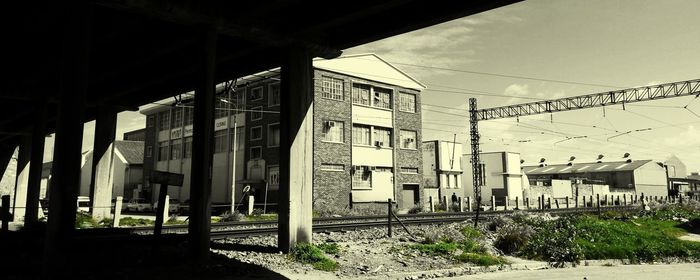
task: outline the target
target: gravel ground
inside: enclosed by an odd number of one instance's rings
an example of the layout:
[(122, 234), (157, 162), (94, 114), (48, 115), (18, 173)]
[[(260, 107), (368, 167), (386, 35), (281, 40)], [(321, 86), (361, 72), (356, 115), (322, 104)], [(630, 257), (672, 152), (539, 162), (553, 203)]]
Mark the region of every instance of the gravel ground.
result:
[(426, 256), (405, 247), (422, 240), (420, 233), (437, 226), (409, 226), (409, 230), (418, 237), (413, 237), (400, 228), (395, 228), (392, 239), (387, 237), (387, 232), (385, 228), (365, 229), (353, 231), (313, 233), (314, 244), (325, 243), (337, 243), (340, 249), (340, 254), (327, 256), (339, 263), (339, 269), (335, 272), (324, 272), (314, 270), (311, 266), (298, 263), (293, 261), (276, 249), (277, 241), (276, 236), (267, 236), (240, 238), (232, 238), (215, 241), (212, 247), (213, 252), (247, 263), (256, 264), (281, 273), (291, 278), (321, 278), (331, 276), (335, 278), (379, 278), (408, 279), (431, 278), (469, 274), (480, 271), (505, 269), (510, 266), (486, 268), (473, 267), (468, 264), (459, 264), (439, 256)]

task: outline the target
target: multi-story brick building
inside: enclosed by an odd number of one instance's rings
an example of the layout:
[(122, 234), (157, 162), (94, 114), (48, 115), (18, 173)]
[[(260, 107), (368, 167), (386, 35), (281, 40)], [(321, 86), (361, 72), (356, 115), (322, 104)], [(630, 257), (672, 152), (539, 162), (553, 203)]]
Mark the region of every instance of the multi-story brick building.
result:
[[(314, 206), (316, 210), (329, 206), (342, 208), (387, 201), (390, 197), (402, 208), (409, 208), (418, 203), (422, 196), (422, 170), (421, 121), (420, 92), (425, 86), (390, 64), (373, 54), (340, 57), (336, 59), (314, 61), (314, 176)], [(244, 185), (250, 185), (255, 191), (255, 201), (274, 205), (277, 198), (279, 166), (279, 105), (280, 101), (279, 70), (275, 69), (236, 80), (235, 93), (225, 92), (224, 87), (219, 87), (221, 102), (217, 103), (212, 200), (214, 204), (230, 204), (231, 199), (240, 200)], [(185, 187), (171, 190), (170, 195), (184, 201), (189, 197), (189, 179), (192, 112), (186, 97), (180, 106), (157, 106), (141, 111), (147, 116), (146, 147), (144, 164), (145, 174), (154, 169), (185, 173)], [(231, 195), (231, 179), (235, 168), (235, 194)], [(153, 197), (156, 192), (144, 193)]]

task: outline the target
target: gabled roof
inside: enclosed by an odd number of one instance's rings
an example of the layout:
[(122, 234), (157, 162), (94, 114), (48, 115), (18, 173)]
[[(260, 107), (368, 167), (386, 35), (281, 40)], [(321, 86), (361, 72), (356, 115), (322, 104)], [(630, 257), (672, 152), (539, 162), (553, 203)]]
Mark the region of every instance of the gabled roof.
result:
[(115, 148), (115, 155), (121, 159), (126, 163), (130, 165), (138, 165), (143, 164), (144, 154), (144, 141), (130, 141), (120, 140), (114, 142)]
[(523, 173), (530, 175), (550, 175), (557, 174), (586, 173), (609, 172), (632, 171), (652, 161), (650, 160), (637, 160), (629, 163), (625, 161), (614, 162), (590, 163), (575, 163), (572, 165), (564, 164), (548, 165), (543, 167), (535, 166), (523, 166)]
[(421, 90), (426, 89), (426, 86), (420, 82), (394, 66), (377, 55), (371, 53), (369, 54), (362, 54), (342, 56), (334, 59), (315, 59), (312, 65), (316, 68), (345, 74), (361, 78), (399, 86), (412, 89)]

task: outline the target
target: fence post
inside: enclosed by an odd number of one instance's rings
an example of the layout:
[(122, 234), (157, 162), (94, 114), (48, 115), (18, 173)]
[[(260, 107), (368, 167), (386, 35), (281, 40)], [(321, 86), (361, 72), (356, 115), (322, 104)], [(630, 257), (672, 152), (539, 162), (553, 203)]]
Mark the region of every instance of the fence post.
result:
[(526, 197), (524, 202), (526, 206), (526, 209), (529, 210), (530, 210), (530, 204), (529, 197)]
[(642, 203), (642, 209), (644, 209), (646, 205), (645, 200), (644, 193), (641, 193), (640, 198), (640, 199)]
[(504, 210), (507, 211), (509, 206), (509, 197), (507, 196), (505, 196), (504, 199), (505, 200), (504, 205)]
[(597, 208), (598, 215), (600, 218), (601, 213), (600, 196), (599, 194), (596, 194)]
[(492, 195), (491, 200), (491, 211), (496, 211), (495, 196)]
[(462, 198), (458, 199), (458, 210), (459, 208), (458, 212), (463, 212), (463, 208), (462, 199), (460, 199)]
[(543, 210), (546, 209), (545, 198), (544, 194), (541, 195), (542, 208)]
[(574, 204), (575, 208), (579, 208), (579, 197), (577, 194), (575, 197), (575, 202)]
[(683, 198), (682, 194), (679, 194), (679, 204), (682, 205), (683, 201), (682, 196)]
[(466, 201), (468, 212), (472, 212), (473, 210), (472, 208), (471, 197), (467, 197), (466, 200), (467, 198), (467, 203)]
[(443, 196), (442, 201), (441, 205), (442, 204), (445, 205), (445, 210), (446, 212), (450, 212), (450, 207), (448, 205), (447, 200), (447, 196)]
[(431, 209), (429, 209), (431, 213), (434, 213), (435, 211), (434, 205), (433, 198), (431, 195), (429, 198), (429, 208)]
[[(560, 207), (559, 206), (558, 199), (555, 198), (554, 200), (555, 202), (556, 208), (559, 209)], [(551, 209), (551, 204), (550, 207)]]
[(114, 228), (119, 227), (119, 222), (121, 218), (121, 210), (123, 203), (123, 197), (121, 196), (117, 196), (116, 198), (115, 205), (113, 221), (113, 223), (112, 227)]
[(583, 202), (582, 200), (583, 206), (583, 208), (586, 208), (587, 206), (585, 196), (582, 197)]
[(538, 196), (538, 209), (543, 209), (542, 206), (542, 200), (540, 196)]
[(515, 209), (519, 209), (519, 198), (517, 195), (515, 198)]
[[(552, 209), (551, 197), (548, 197), (547, 200), (547, 209)], [(556, 200), (555, 201), (556, 203)]]
[(565, 204), (566, 202), (566, 207), (568, 210), (569, 206), (569, 197), (567, 196), (564, 198), (566, 199)]
[(388, 237), (392, 237), (392, 200), (390, 197), (388, 200), (388, 218), (387, 222), (388, 230)]

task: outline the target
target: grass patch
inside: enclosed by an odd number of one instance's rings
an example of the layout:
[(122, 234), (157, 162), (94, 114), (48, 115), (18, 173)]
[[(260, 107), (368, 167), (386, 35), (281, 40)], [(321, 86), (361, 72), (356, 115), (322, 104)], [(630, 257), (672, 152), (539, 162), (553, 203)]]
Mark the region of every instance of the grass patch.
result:
[(323, 243), (316, 246), (322, 251), (327, 254), (338, 254), (340, 251), (339, 246), (335, 243)]
[(290, 253), (291, 258), (298, 262), (310, 264), (316, 269), (326, 271), (334, 271), (338, 269), (338, 263), (330, 259), (325, 256), (322, 250), (312, 244), (306, 243), (299, 243), (294, 247)]
[(456, 256), (455, 259), (460, 262), (467, 263), (472, 263), (481, 266), (488, 266), (495, 265), (508, 264), (509, 262), (503, 258), (490, 255), (486, 254), (470, 253), (463, 253)]
[(478, 229), (468, 226), (460, 229), (446, 228), (441, 229), (439, 235), (432, 232), (426, 233), (426, 237), (423, 243), (419, 244), (409, 245), (408, 247), (423, 254), (433, 256), (440, 256), (457, 262), (466, 263), (470, 263), (481, 266), (485, 266), (505, 264), (509, 262), (501, 257), (494, 256), (488, 253), (485, 247), (477, 241), (483, 238), (483, 234)]
[(262, 214), (245, 216), (243, 219), (243, 221), (277, 221), (278, 219), (278, 215), (273, 213), (274, 214)]
[(121, 226), (131, 227), (144, 226), (152, 226), (156, 223), (153, 220), (140, 218), (125, 217), (120, 219), (119, 224)]
[(92, 217), (89, 213), (85, 213), (79, 212), (76, 214), (75, 227), (76, 229), (95, 228), (99, 227), (100, 226), (98, 222), (94, 219)]

